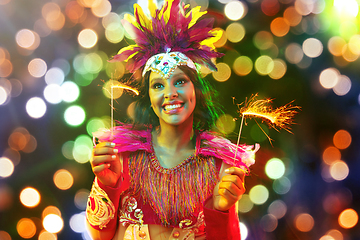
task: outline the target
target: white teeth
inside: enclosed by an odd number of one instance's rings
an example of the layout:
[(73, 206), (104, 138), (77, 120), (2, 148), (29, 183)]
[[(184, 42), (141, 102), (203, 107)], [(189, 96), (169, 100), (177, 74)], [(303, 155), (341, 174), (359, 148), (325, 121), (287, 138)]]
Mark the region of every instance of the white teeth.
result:
[(164, 109), (166, 110), (164, 111), (168, 111), (173, 110), (177, 108), (180, 108), (181, 106), (181, 104), (175, 104), (173, 105), (165, 105)]

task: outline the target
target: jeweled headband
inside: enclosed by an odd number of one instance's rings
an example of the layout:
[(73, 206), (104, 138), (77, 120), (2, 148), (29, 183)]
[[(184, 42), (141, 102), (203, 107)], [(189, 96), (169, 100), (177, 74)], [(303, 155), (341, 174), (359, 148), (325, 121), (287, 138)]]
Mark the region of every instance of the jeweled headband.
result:
[(215, 65), (210, 59), (222, 56), (223, 54), (215, 51), (214, 43), (221, 37), (221, 30), (217, 30), (213, 29), (213, 19), (203, 19), (199, 21), (197, 20), (207, 12), (200, 12), (200, 6), (194, 8), (189, 11), (189, 5), (186, 5), (178, 0), (166, 0), (162, 8), (158, 9), (152, 0), (149, 0), (150, 17), (146, 16), (141, 8), (138, 4), (134, 4), (134, 16), (127, 14), (124, 17), (123, 24), (128, 26), (135, 35), (135, 44), (123, 48), (109, 61), (123, 61), (127, 62), (126, 68), (132, 73), (143, 68), (143, 74), (150, 70), (160, 73), (165, 77), (169, 77), (178, 65), (185, 65), (196, 70), (195, 63), (204, 65), (212, 70), (217, 70)]

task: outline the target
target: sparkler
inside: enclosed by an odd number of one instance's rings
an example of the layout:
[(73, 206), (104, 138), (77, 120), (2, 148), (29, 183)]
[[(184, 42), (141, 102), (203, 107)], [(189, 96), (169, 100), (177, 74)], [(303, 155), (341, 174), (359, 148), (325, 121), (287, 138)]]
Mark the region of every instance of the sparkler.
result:
[(135, 95), (139, 95), (139, 91), (138, 90), (127, 85), (123, 84), (119, 82), (116, 82), (112, 81), (110, 87), (110, 92), (106, 87), (102, 87), (110, 94), (111, 103), (110, 101), (111, 113), (111, 137), (113, 137), (114, 117), (114, 89), (122, 89), (132, 91)]
[[(239, 112), (242, 116), (239, 133), (237, 141), (237, 146), (239, 145), (240, 137), (244, 120), (245, 117), (252, 118), (256, 118), (256, 117), (260, 118), (268, 124), (269, 126), (277, 131), (283, 129), (291, 133), (290, 129), (290, 125), (293, 124), (293, 118), (294, 116), (300, 108), (299, 106), (293, 106), (292, 103), (293, 101), (283, 106), (274, 109), (270, 104), (272, 103), (272, 99), (268, 99), (260, 100), (257, 99), (257, 93), (248, 100), (250, 101), (246, 101), (243, 107), (239, 108)], [(268, 135), (263, 131), (270, 141), (271, 140)], [(236, 150), (234, 158), (236, 158), (237, 152), (237, 148)]]
[(114, 114), (114, 106), (113, 102), (114, 100), (113, 89), (115, 88), (119, 89), (123, 89), (128, 90), (133, 92), (134, 94), (139, 95), (139, 94), (138, 90), (129, 86), (122, 84), (118, 83), (120, 84), (112, 84), (110, 88), (111, 90), (111, 123), (111, 136), (113, 136)]

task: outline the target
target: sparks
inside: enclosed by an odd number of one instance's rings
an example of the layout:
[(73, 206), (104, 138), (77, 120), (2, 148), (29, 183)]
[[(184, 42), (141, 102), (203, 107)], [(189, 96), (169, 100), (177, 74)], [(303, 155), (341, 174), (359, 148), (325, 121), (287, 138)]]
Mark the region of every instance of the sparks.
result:
[(112, 90), (114, 88), (118, 88), (132, 91), (133, 92), (137, 95), (139, 95), (139, 93), (137, 89), (131, 87), (126, 85), (121, 84), (119, 85), (113, 85), (111, 86)]
[(291, 133), (290, 129), (290, 125), (293, 124), (293, 118), (297, 111), (295, 111), (301, 108), (298, 106), (293, 106), (292, 103), (293, 101), (285, 105), (278, 108), (273, 109), (271, 105), (272, 101), (271, 99), (260, 100), (256, 100), (257, 94), (252, 96), (248, 102), (245, 102), (245, 106), (240, 108), (239, 112), (242, 116), (247, 117), (257, 117), (261, 118), (266, 121), (269, 125), (271, 127), (278, 131), (280, 129), (284, 129)]

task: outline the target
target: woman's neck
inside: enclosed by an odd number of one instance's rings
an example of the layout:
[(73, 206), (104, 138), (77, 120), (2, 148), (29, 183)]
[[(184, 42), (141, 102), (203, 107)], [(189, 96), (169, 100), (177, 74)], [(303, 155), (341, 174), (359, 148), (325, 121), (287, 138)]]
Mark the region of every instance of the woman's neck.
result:
[(188, 119), (190, 120), (183, 123), (184, 124), (176, 125), (171, 125), (164, 123), (160, 123), (159, 127), (153, 134), (153, 139), (155, 144), (165, 150), (170, 150), (173, 152), (178, 152), (182, 150), (187, 150), (194, 149), (194, 144), (192, 140), (194, 133), (192, 123), (192, 119)]

